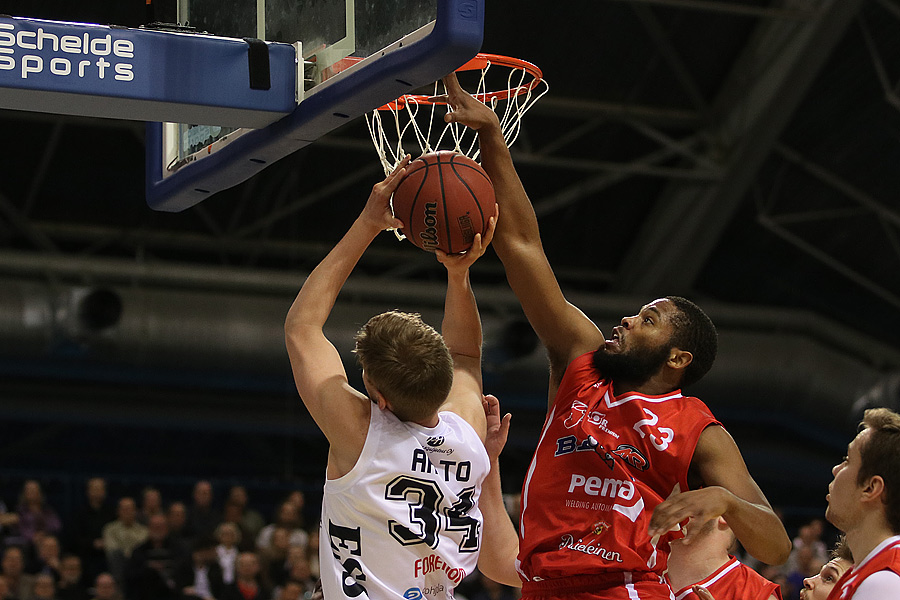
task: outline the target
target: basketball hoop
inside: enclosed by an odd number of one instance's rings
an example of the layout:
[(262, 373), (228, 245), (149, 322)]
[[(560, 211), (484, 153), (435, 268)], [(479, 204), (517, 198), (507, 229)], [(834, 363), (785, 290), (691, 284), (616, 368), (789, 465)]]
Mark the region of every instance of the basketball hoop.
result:
[[(406, 154), (415, 154), (406, 148), (415, 142), (421, 154), (445, 150), (455, 151), (477, 161), (480, 153), (476, 132), (458, 123), (444, 123), (443, 115), (453, 110), (439, 92), (441, 81), (434, 83), (434, 94), (407, 94), (367, 114), (366, 119), (371, 137), (386, 174), (390, 173)], [(478, 80), (470, 88), (463, 82), (463, 89), (475, 89), (473, 96), (498, 114), (503, 135), (508, 147), (514, 143), (521, 129), (521, 117), (549, 90), (541, 70), (533, 64), (523, 60), (494, 54), (479, 54), (456, 71), (462, 78)]]

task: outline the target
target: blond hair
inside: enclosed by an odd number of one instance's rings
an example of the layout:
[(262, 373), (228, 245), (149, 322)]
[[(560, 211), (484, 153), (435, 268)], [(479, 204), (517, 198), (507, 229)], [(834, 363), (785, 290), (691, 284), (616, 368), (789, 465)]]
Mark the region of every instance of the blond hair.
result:
[(446, 399), (451, 388), (453, 376), (453, 360), (441, 335), (432, 327), (423, 322), (419, 314), (390, 311), (371, 318), (356, 335), (355, 352), (368, 380), (389, 402), (393, 413), (402, 421), (421, 421), (433, 416)]

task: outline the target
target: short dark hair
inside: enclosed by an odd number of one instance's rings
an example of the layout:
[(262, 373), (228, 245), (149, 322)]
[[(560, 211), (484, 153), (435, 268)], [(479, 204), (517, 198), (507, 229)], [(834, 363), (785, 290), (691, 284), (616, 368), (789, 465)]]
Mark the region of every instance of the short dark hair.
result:
[(694, 358), (685, 370), (682, 379), (681, 386), (685, 387), (697, 382), (710, 370), (716, 358), (718, 344), (716, 328), (712, 321), (701, 308), (692, 302), (680, 296), (669, 296), (665, 297), (676, 306), (678, 312), (672, 319), (674, 330), (671, 340), (671, 346), (691, 353)]
[(862, 485), (873, 476), (880, 476), (884, 482), (884, 493), (882, 497), (889, 526), (894, 534), (900, 533), (900, 415), (886, 408), (875, 408), (866, 410), (861, 424), (862, 428), (872, 430), (867, 440), (860, 449), (861, 463), (858, 473), (857, 484)]

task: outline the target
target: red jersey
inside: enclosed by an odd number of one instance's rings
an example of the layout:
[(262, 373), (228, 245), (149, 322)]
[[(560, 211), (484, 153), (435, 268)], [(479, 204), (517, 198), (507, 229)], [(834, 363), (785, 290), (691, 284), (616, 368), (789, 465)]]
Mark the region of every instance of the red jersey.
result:
[(829, 594), (828, 600), (848, 600), (852, 599), (858, 587), (867, 577), (883, 570), (888, 570), (900, 575), (900, 536), (895, 536), (886, 540), (887, 544), (874, 554), (870, 555), (859, 564), (847, 569)]
[[(730, 560), (706, 578), (693, 584), (706, 588), (716, 600), (767, 600), (773, 595), (777, 600), (782, 600), (781, 590), (779, 585), (766, 579), (751, 568), (743, 564), (732, 556)], [(674, 600), (697, 600), (698, 596), (692, 591), (692, 585), (676, 592)]]
[(518, 567), (528, 589), (528, 583), (584, 575), (608, 575), (615, 579), (622, 573), (627, 581), (655, 579), (659, 585), (665, 570), (670, 542), (673, 532), (651, 538), (646, 534), (653, 509), (673, 492), (688, 491), (687, 472), (700, 434), (707, 426), (718, 423), (703, 402), (677, 391), (661, 396), (648, 396), (633, 392), (614, 397), (612, 382), (603, 378), (592, 365), (592, 352), (576, 358), (568, 367), (547, 418), (523, 486)]

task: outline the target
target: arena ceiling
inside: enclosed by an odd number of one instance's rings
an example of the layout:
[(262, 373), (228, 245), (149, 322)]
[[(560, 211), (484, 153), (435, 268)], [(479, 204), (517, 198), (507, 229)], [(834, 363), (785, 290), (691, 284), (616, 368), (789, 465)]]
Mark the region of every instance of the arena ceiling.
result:
[[(900, 0), (592, 0), (563, 2), (525, 9), (522, 2), (487, 0), (483, 51), (522, 57), (542, 67), (551, 90), (525, 118), (513, 155), (540, 220), (545, 247), (565, 291), (606, 329), (645, 300), (668, 293), (687, 296), (706, 306), (733, 343), (720, 378), (707, 389), (736, 420), (774, 422), (795, 414), (833, 425), (851, 413), (851, 404), (871, 387), (876, 402), (898, 401), (894, 375), (900, 364)], [(301, 281), (349, 226), (381, 171), (361, 118), (277, 163), (249, 181), (178, 215), (151, 211), (144, 202), (143, 123), (0, 110), (0, 273), (6, 285), (113, 289), (125, 297), (141, 292), (145, 308), (163, 314), (201, 294), (219, 294), (189, 326), (159, 335), (187, 338), (202, 328), (253, 326), (248, 314), (268, 309), (279, 323)], [(377, 303), (427, 311), (439, 306), (444, 272), (431, 256), (384, 236), (364, 258), (350, 296), (365, 309)], [(0, 13), (133, 26), (141, 24), (144, 3), (0, 1)], [(489, 255), (475, 267), (476, 290), (489, 317), (515, 323), (518, 314), (495, 256)], [(6, 375), (47, 375), (61, 351), (36, 351), (26, 370), (8, 345)], [(101, 350), (82, 351), (81, 371), (108, 379), (118, 351), (101, 345)], [(133, 357), (127, 368), (146, 367), (163, 378), (174, 362), (190, 367), (192, 353), (175, 354), (172, 360)], [(748, 388), (769, 395), (760, 378), (777, 388), (762, 414), (745, 404)], [(504, 325), (503, 340), (529, 354), (528, 337)], [(14, 316), (5, 320), (6, 339), (19, 340), (28, 324)], [(249, 386), (261, 361), (246, 360), (248, 375), (233, 387)], [(268, 335), (280, 349), (280, 335), (274, 329), (247, 333), (248, 338)], [(197, 357), (197, 369), (210, 369), (216, 359)], [(229, 294), (240, 298), (242, 310), (228, 310)]]

